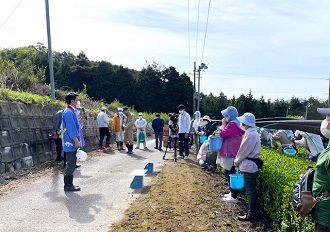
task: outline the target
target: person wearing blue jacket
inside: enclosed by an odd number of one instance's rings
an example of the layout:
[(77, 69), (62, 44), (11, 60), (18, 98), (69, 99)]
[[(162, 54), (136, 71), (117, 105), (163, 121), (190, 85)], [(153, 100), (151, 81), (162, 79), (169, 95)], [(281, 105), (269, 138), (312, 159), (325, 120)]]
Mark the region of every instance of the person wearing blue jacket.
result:
[(162, 149), (163, 130), (164, 124), (164, 120), (161, 118), (159, 113), (156, 113), (156, 118), (153, 119), (152, 123), (152, 127), (154, 131), (155, 135), (155, 149), (157, 149), (161, 151)]
[(80, 188), (73, 185), (73, 173), (76, 167), (76, 160), (77, 160), (76, 156), (77, 150), (81, 147), (80, 140), (80, 128), (77, 116), (75, 112), (78, 100), (79, 102), (78, 94), (74, 93), (69, 93), (65, 98), (67, 105), (66, 109), (63, 111), (62, 118), (62, 133), (63, 149), (66, 153), (67, 163), (65, 171), (64, 180), (64, 191), (80, 191)]

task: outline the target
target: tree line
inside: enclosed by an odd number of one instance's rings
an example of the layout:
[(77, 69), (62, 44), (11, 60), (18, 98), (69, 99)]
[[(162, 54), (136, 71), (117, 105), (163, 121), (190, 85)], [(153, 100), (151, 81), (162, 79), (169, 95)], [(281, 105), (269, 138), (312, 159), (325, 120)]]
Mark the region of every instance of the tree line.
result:
[[(191, 114), (192, 108), (193, 84), (186, 73), (179, 73), (173, 66), (167, 67), (157, 63), (146, 63), (140, 71), (113, 64), (107, 61), (91, 61), (83, 51), (76, 55), (69, 51), (61, 52), (54, 51), (53, 55), (55, 83), (55, 88), (60, 90), (77, 91), (85, 91), (90, 98), (110, 103), (116, 100), (128, 106), (133, 106), (135, 110), (147, 112), (176, 112), (178, 104), (185, 104), (187, 109)], [(50, 94), (47, 48), (41, 43), (25, 47), (4, 49), (0, 50), (0, 86), (15, 90), (35, 92), (43, 95)], [(220, 111), (230, 105), (235, 105), (241, 114), (247, 111), (253, 112), (257, 118), (268, 117), (283, 117), (287, 115), (300, 116), (305, 116), (307, 105), (307, 119), (319, 119), (320, 117), (316, 112), (316, 107), (325, 107), (326, 103), (312, 97), (304, 101), (294, 96), (288, 102), (281, 98), (274, 101), (262, 98), (257, 99), (250, 93), (242, 96), (229, 98), (222, 93), (217, 96), (210, 94), (201, 94), (201, 113), (215, 119), (222, 118)]]

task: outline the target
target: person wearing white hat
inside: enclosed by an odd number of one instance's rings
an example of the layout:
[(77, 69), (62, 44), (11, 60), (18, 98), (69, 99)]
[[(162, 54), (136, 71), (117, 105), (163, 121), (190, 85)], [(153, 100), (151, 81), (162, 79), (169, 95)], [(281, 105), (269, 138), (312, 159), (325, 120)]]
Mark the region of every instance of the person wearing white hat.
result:
[(261, 141), (258, 133), (256, 128), (255, 121), (256, 121), (255, 116), (251, 113), (246, 113), (242, 116), (237, 118), (241, 123), (242, 127), (245, 131), (245, 134), (238, 151), (236, 157), (234, 161), (234, 165), (239, 168), (242, 173), (244, 177), (245, 189), (248, 201), (248, 215), (238, 216), (238, 219), (242, 221), (249, 221), (251, 222), (256, 220), (257, 196), (256, 186), (256, 182), (258, 174), (258, 169), (262, 167), (262, 161), (260, 157)]
[(124, 127), (123, 129), (124, 121), (124, 117), (125, 117), (123, 112), (123, 108), (118, 107), (120, 108), (116, 109), (118, 110), (118, 112), (116, 116), (114, 116), (112, 125), (113, 131), (114, 131), (116, 135), (116, 139), (117, 147), (118, 151), (125, 150), (123, 147), (124, 135)]
[(141, 131), (144, 135), (143, 144), (144, 145), (144, 149), (146, 150), (148, 149), (146, 145), (146, 131), (147, 123), (146, 119), (143, 118), (143, 113), (141, 112), (139, 112), (138, 115), (139, 118), (135, 121), (135, 126), (137, 129), (137, 145), (135, 149), (139, 149), (140, 147), (140, 141), (142, 141), (140, 135)]
[(205, 124), (203, 128), (203, 131), (198, 134), (203, 135), (205, 135), (207, 137), (213, 134), (214, 130), (214, 126), (212, 125), (210, 117), (207, 115), (205, 115), (201, 120), (205, 122)]
[[(330, 145), (319, 155), (316, 163), (312, 188), (312, 194), (314, 198), (320, 198), (319, 202), (312, 211), (311, 215), (315, 222), (315, 231), (320, 232), (330, 231), (330, 178)], [(330, 108), (318, 108), (317, 111), (326, 116), (325, 120), (321, 123), (320, 130), (321, 134), (328, 139), (330, 139)]]
[(110, 138), (109, 123), (108, 116), (106, 113), (107, 108), (103, 106), (101, 108), (101, 112), (98, 114), (97, 119), (98, 126), (100, 135), (100, 139), (98, 144), (98, 148), (100, 149), (104, 149), (103, 144), (104, 137), (106, 136), (106, 142), (105, 147), (109, 147), (110, 145)]
[(200, 111), (196, 111), (194, 114), (194, 118), (192, 126), (193, 138), (194, 144), (196, 148), (196, 154), (198, 154), (200, 148), (199, 147), (200, 143), (199, 142), (199, 132), (201, 132), (201, 127), (199, 125), (201, 119), (201, 115)]

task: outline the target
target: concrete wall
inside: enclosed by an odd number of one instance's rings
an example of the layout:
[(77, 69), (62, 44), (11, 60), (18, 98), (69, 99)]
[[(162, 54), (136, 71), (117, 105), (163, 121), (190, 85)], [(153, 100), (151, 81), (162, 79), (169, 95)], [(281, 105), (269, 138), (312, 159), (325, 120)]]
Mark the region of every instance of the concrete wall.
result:
[[(55, 113), (61, 108), (47, 105), (46, 106), (38, 105), (30, 105), (19, 103), (0, 101), (0, 173), (9, 172), (31, 167), (47, 161), (54, 160), (56, 157), (55, 145), (53, 141), (48, 141), (48, 135), (51, 134), (52, 123)], [(90, 116), (85, 124), (83, 132), (84, 134), (86, 145), (85, 149), (87, 152), (97, 147), (98, 139), (98, 130), (95, 116)]]

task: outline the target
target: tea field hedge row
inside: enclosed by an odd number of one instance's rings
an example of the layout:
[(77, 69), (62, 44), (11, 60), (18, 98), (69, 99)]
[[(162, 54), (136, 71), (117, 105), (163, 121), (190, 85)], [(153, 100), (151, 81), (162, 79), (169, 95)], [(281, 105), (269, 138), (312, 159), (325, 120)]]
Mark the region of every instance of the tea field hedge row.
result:
[(294, 210), (291, 201), (291, 194), (294, 184), (298, 181), (300, 174), (304, 173), (308, 166), (313, 166), (314, 164), (307, 161), (304, 155), (300, 154), (297, 156), (290, 156), (270, 148), (266, 148), (262, 147), (262, 158), (264, 161), (265, 166), (260, 172), (258, 182), (258, 192), (259, 200), (264, 212), (268, 214), (273, 223), (274, 229), (277, 231), (296, 231), (305, 232), (314, 231), (314, 224), (311, 217), (303, 218), (299, 217), (297, 213)]

